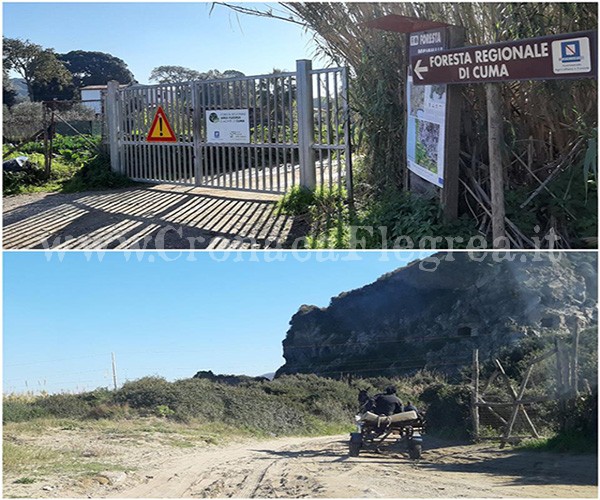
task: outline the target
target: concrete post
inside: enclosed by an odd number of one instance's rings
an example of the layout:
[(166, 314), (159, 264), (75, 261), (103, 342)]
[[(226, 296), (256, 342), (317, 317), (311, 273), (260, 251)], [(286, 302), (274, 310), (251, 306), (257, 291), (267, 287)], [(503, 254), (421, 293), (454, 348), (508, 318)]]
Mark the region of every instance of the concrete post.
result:
[(119, 144), (118, 140), (119, 134), (119, 130), (118, 96), (119, 82), (113, 80), (107, 83), (106, 107), (108, 131), (109, 150), (111, 165), (111, 169), (115, 172), (121, 172), (121, 167), (119, 159)]
[(316, 188), (316, 174), (314, 152), (313, 148), (314, 142), (314, 123), (313, 100), (312, 78), (311, 73), (313, 63), (309, 60), (296, 60), (297, 72), (296, 76), (297, 92), (298, 135), (300, 170), (300, 185), (312, 190)]

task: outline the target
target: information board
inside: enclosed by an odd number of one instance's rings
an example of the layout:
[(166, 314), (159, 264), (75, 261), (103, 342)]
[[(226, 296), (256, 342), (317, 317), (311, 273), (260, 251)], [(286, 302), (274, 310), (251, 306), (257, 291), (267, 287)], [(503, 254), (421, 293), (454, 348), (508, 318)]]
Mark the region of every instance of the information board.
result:
[(249, 113), (247, 109), (233, 109), (229, 110), (206, 110), (206, 139), (208, 143), (241, 143), (246, 144), (250, 142)]
[[(444, 169), (446, 125), (447, 85), (414, 85), (412, 71), (410, 67), (408, 71), (406, 92), (407, 104), (407, 167), (418, 176), (439, 187), (444, 187)], [(442, 28), (421, 32), (411, 33), (409, 39), (409, 56), (423, 56), (441, 51), (447, 46), (446, 30)]]

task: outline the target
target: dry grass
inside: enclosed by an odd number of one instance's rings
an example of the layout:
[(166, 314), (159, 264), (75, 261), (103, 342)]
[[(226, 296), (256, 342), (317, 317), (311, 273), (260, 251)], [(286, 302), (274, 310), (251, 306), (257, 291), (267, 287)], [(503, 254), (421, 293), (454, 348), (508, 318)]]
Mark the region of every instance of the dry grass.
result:
[(61, 458), (61, 453), (41, 447), (12, 442), (5, 440), (3, 442), (3, 471), (10, 473), (18, 473), (27, 471), (29, 474), (37, 472), (58, 462)]

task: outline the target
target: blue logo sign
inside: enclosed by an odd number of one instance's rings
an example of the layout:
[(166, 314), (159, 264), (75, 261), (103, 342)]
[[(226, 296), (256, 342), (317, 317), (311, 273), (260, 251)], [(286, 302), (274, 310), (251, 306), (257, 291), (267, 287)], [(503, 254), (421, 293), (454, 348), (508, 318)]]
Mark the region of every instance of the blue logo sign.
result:
[(218, 131), (214, 131), (214, 136), (215, 138), (219, 138), (220, 136), (220, 132)]
[(582, 61), (580, 44), (579, 40), (573, 40), (569, 41), (561, 42), (561, 54), (562, 62), (580, 62)]

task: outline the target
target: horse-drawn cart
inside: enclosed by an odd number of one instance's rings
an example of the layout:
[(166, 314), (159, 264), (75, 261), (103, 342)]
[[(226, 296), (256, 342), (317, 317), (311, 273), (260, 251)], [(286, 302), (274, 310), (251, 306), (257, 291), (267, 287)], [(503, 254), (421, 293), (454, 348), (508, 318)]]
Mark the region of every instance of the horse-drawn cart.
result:
[(389, 437), (397, 437), (396, 442), (404, 444), (411, 459), (417, 459), (421, 457), (422, 446), (425, 423), (423, 416), (415, 411), (408, 411), (388, 416), (378, 415), (369, 411), (356, 415), (357, 432), (351, 433), (349, 448), (349, 455), (353, 457), (358, 456), (361, 450), (369, 449), (376, 450)]

